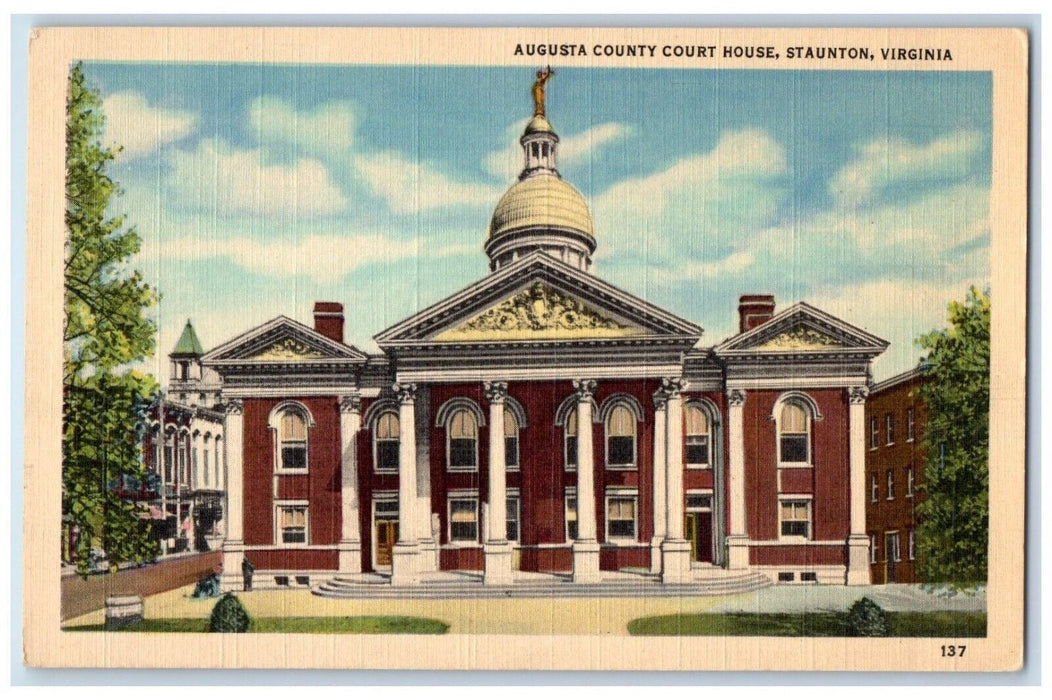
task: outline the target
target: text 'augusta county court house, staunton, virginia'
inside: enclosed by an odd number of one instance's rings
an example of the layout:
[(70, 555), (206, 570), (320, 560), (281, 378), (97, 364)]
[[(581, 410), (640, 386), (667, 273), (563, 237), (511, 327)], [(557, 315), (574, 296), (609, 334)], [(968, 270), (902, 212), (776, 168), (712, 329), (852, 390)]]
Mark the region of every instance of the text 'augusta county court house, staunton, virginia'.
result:
[(591, 275), (592, 255), (603, 239), (581, 194), (556, 170), (559, 138), (544, 113), (544, 83), (549, 74), (541, 71), (534, 86), (535, 113), (521, 137), (525, 168), (495, 207), (485, 244), (489, 275), (374, 336), (381, 352), (371, 355), (343, 342), (343, 305), (318, 301), (312, 326), (281, 316), (193, 358), (189, 374), (218, 382), (218, 407), (223, 413), (226, 491), (223, 586), (240, 587), (244, 559), (255, 565), (256, 584), (319, 582), (341, 574), (389, 573), (393, 584), (413, 584), (439, 570), (480, 571), (486, 584), (509, 584), (517, 571), (564, 572), (575, 582), (597, 582), (605, 570), (656, 574), (664, 583), (685, 583), (699, 569), (743, 570), (783, 582), (869, 584), (865, 405), (871, 360), (886, 349), (887, 342), (803, 302), (778, 311), (771, 295), (741, 296), (739, 333), (711, 346), (701, 342), (703, 328)]

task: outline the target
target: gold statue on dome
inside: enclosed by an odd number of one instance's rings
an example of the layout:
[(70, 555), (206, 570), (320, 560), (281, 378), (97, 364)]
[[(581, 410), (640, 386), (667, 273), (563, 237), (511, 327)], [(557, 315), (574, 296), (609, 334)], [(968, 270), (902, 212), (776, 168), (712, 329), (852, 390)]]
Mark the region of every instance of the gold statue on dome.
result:
[(545, 83), (555, 74), (549, 65), (546, 69), (537, 71), (537, 79), (533, 85), (532, 90), (532, 94), (535, 106), (534, 116), (545, 116)]

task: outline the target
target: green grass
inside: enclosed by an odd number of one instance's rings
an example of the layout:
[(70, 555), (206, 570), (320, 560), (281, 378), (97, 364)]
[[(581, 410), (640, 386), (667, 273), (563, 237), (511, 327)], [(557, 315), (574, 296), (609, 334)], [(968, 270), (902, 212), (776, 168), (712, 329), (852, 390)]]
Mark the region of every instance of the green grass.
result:
[[(403, 616), (361, 616), (357, 617), (312, 617), (258, 618), (252, 620), (250, 632), (262, 633), (374, 634), (446, 634), (450, 626), (446, 623), (435, 619)], [(188, 632), (209, 633), (209, 620), (205, 618), (162, 618), (144, 620), (141, 624), (114, 630), (120, 632)], [(65, 626), (64, 631), (82, 632), (87, 631), (106, 631), (104, 624)]]
[[(696, 614), (678, 614), (639, 618), (628, 623), (628, 631), (631, 635), (650, 636), (759, 636), (768, 637), (791, 636), (818, 637), (839, 637), (850, 636), (846, 613), (794, 613), (760, 614), (756, 613)], [(912, 612), (906, 613), (888, 612), (889, 637), (986, 637), (986, 614), (959, 612)]]

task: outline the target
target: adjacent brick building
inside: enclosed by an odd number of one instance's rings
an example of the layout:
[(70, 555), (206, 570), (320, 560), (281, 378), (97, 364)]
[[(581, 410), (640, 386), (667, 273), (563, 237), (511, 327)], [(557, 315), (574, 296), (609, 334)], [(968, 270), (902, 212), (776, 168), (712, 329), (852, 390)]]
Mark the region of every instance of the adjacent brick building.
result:
[(920, 443), (927, 423), (925, 406), (919, 395), (919, 389), (925, 379), (920, 369), (916, 368), (876, 384), (872, 387), (866, 406), (867, 441), (866, 472), (867, 491), (866, 526), (870, 541), (871, 576), (874, 583), (919, 582), (916, 562), (917, 506), (922, 497), (920, 487), (924, 481), (925, 455)]

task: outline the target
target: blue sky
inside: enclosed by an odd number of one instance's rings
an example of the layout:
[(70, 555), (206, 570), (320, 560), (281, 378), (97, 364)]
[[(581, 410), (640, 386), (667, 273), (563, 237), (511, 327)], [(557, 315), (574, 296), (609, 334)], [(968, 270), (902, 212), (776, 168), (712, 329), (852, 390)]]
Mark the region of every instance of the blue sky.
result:
[[(913, 365), (920, 353), (913, 338), (944, 323), (946, 301), (964, 296), (970, 284), (989, 285), (991, 84), (989, 73), (917, 72), (640, 70), (559, 67), (548, 89), (548, 115), (560, 138), (560, 173), (580, 190), (592, 208), (598, 245), (593, 273), (705, 327), (704, 343), (715, 344), (736, 330), (737, 297), (746, 293), (773, 293), (780, 308), (804, 299), (893, 343), (873, 369), (878, 380)], [(206, 348), (282, 313), (309, 323), (315, 299), (345, 303), (348, 342), (373, 351), (372, 335), (487, 274), (483, 244), (493, 207), (522, 167), (518, 137), (531, 110), (532, 68), (364, 67), (223, 64), (91, 63), (85, 72), (101, 91), (108, 120), (106, 140), (125, 145), (111, 172), (126, 192), (114, 206), (136, 224), (145, 241), (137, 265), (161, 293), (158, 375), (166, 378), (168, 353), (187, 318), (192, 318)]]

